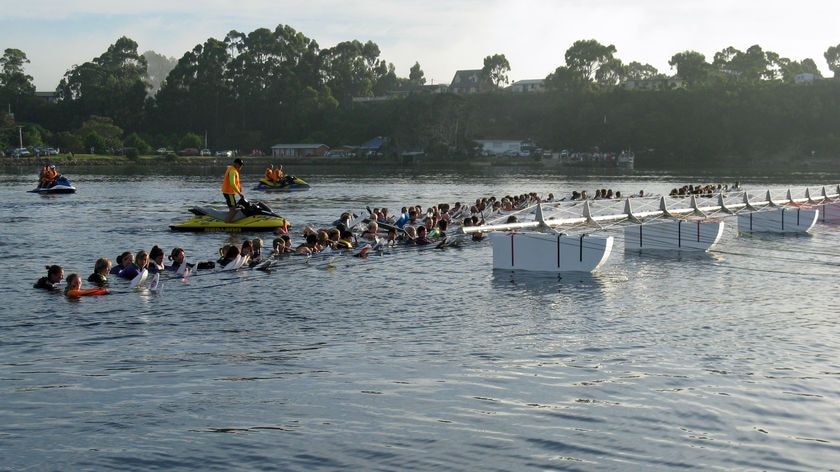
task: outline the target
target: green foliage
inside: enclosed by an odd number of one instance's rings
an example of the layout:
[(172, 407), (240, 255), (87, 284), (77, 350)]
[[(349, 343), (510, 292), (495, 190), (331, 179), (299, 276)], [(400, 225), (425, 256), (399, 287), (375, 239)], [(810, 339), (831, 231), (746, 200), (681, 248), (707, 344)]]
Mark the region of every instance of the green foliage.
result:
[[(123, 146), (122, 141), (123, 130), (114, 124), (112, 119), (108, 117), (95, 115), (83, 123), (78, 132), (80, 135), (85, 136), (85, 146), (88, 150), (91, 146), (95, 147), (96, 153), (105, 153), (110, 150), (114, 150)], [(90, 143), (88, 140), (91, 135), (95, 136), (97, 141), (102, 142)]]
[(136, 133), (130, 133), (126, 138), (124, 142), (124, 146), (126, 146), (126, 156), (128, 156), (128, 149), (133, 148), (137, 152), (144, 154), (149, 154), (152, 150), (150, 145), (145, 141)]
[(500, 89), (504, 83), (505, 86), (509, 83), (508, 74), (511, 68), (507, 58), (502, 54), (497, 54), (485, 57), (481, 74), (484, 79), (489, 82), (494, 89)]
[(342, 42), (331, 48), (321, 51), (319, 57), (321, 61), (326, 78), (325, 83), (333, 92), (340, 103), (345, 104), (351, 102), (353, 97), (369, 97), (374, 95), (373, 89), (378, 77), (382, 75), (382, 70), (375, 67), (379, 64), (378, 57), (380, 53), (378, 46), (372, 42), (362, 43), (355, 40)]
[(58, 98), (67, 110), (74, 115), (73, 121), (81, 121), (92, 115), (109, 116), (119, 126), (137, 130), (144, 107), (148, 85), (144, 80), (147, 73), (146, 59), (137, 53), (137, 43), (123, 36), (104, 53), (92, 61), (74, 67), (66, 73), (60, 82), (57, 91)]
[(178, 149), (193, 148), (199, 149), (203, 147), (203, 142), (201, 137), (194, 133), (186, 133), (179, 141), (178, 145)]
[(30, 62), (26, 55), (23, 51), (12, 48), (6, 48), (0, 60), (0, 103), (16, 110), (25, 109), (34, 105), (34, 99), (35, 87), (33, 83), (33, 77), (24, 72), (24, 65)]
[(42, 127), (38, 125), (28, 125), (23, 127), (22, 131), (25, 145), (29, 147), (38, 146), (42, 147), (45, 146), (44, 133), (49, 134), (49, 132)]
[(422, 86), (426, 84), (426, 79), (423, 71), (420, 66), (419, 62), (415, 62), (415, 64), (411, 67), (408, 79), (411, 84), (416, 87)]
[(23, 67), (30, 62), (26, 55), (23, 51), (12, 48), (7, 48), (0, 60), (0, 88), (4, 89), (11, 96), (30, 95), (35, 92), (35, 87), (32, 82), (33, 77), (24, 73)]
[(85, 152), (88, 152), (92, 154), (105, 154), (107, 146), (105, 138), (104, 138), (95, 131), (91, 131), (84, 137)]
[(71, 153), (69, 152), (78, 153), (83, 152), (84, 148), (84, 141), (80, 138), (78, 134), (72, 133), (68, 131), (62, 131), (55, 136), (54, 143), (58, 149), (65, 153)]
[(578, 73), (583, 81), (588, 82), (593, 82), (596, 78), (596, 74), (603, 64), (609, 63), (614, 59), (613, 54), (617, 51), (614, 45), (605, 46), (594, 40), (578, 40), (566, 51), (565, 56), (566, 65), (572, 70)]

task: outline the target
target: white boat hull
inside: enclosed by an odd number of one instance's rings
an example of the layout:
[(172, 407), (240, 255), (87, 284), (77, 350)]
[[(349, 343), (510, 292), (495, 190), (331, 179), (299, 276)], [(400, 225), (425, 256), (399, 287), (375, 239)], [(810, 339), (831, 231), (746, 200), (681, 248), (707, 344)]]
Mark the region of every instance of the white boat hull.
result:
[(820, 213), (819, 220), (821, 223), (832, 224), (840, 224), (840, 202), (833, 202), (819, 205), (818, 208)]
[(740, 232), (755, 233), (766, 233), (799, 234), (807, 233), (816, 224), (819, 214), (819, 210), (815, 208), (780, 207), (769, 210), (738, 215), (738, 228)]
[(652, 223), (629, 226), (625, 227), (625, 250), (669, 250), (708, 251), (723, 238), (724, 224), (722, 220), (717, 221), (709, 220), (689, 220), (677, 219)]
[(550, 272), (594, 272), (606, 262), (611, 252), (614, 238), (610, 236), (574, 235), (539, 233), (535, 232), (509, 233), (494, 232), (489, 234), (493, 250), (493, 269)]

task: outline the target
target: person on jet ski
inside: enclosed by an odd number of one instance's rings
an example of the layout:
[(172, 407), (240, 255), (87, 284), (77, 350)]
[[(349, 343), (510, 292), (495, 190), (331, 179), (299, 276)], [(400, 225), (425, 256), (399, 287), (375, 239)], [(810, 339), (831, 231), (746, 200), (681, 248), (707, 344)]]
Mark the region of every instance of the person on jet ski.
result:
[(222, 192), (229, 210), (228, 214), (225, 221), (229, 223), (232, 221), (237, 211), (236, 194), (243, 198), (239, 175), (239, 171), (243, 165), (243, 161), (239, 158), (236, 158), (231, 165), (227, 168), (222, 185)]
[(40, 179), (39, 188), (46, 188), (51, 186), (55, 181), (59, 174), (56, 169), (55, 165), (50, 165), (43, 168), (40, 175)]
[(285, 176), (285, 175), (282, 169), (283, 168), (282, 163), (275, 168), (273, 180), (278, 183), (282, 181)]

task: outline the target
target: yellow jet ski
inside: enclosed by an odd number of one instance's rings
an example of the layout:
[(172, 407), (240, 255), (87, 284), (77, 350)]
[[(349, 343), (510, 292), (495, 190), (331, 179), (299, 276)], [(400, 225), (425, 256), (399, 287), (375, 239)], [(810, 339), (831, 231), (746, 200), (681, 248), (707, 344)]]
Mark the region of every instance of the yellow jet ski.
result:
[(281, 191), (285, 192), (298, 191), (306, 191), (311, 189), (311, 186), (303, 180), (294, 176), (286, 175), (279, 181), (270, 180), (263, 178), (259, 182), (252, 190), (269, 191)]
[(263, 202), (250, 202), (241, 197), (237, 205), (237, 211), (233, 219), (230, 223), (225, 222), (229, 210), (209, 207), (194, 206), (188, 210), (195, 215), (190, 220), (170, 226), (173, 231), (198, 232), (254, 232), (273, 231), (281, 227), (287, 227), (291, 224), (283, 217), (277, 214)]

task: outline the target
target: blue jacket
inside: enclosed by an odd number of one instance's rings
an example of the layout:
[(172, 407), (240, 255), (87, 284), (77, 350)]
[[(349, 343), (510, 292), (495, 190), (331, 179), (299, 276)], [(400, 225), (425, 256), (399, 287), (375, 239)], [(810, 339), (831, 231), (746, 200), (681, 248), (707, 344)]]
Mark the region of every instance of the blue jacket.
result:
[(132, 263), (121, 271), (118, 275), (122, 278), (130, 280), (133, 280), (136, 276), (140, 274), (142, 270), (136, 264)]

